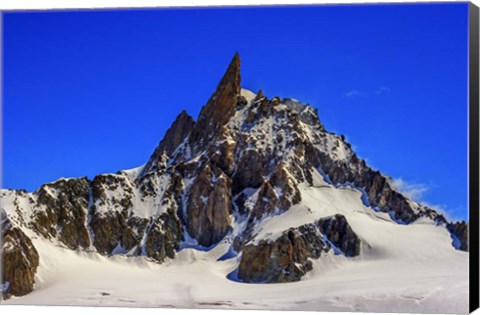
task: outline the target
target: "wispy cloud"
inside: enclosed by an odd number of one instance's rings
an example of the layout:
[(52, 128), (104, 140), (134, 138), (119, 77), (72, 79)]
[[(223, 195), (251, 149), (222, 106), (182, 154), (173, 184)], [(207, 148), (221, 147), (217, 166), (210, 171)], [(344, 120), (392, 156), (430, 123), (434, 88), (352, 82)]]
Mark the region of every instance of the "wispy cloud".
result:
[(381, 94), (391, 92), (391, 88), (387, 86), (382, 86), (376, 90), (375, 91), (374, 93), (377, 94)]
[(373, 94), (374, 95), (378, 95), (391, 92), (392, 90), (390, 87), (386, 86), (381, 86), (373, 91), (373, 92), (368, 91), (364, 91), (356, 89), (353, 89), (344, 93), (343, 97), (347, 98), (362, 97), (369, 97)]
[(365, 93), (354, 89), (349, 91), (344, 94), (344, 97), (348, 98), (357, 97), (364, 97), (369, 96)]
[(440, 213), (444, 215), (447, 220), (452, 222), (465, 220), (459, 216), (458, 213), (459, 213), (461, 209), (450, 209), (447, 205), (439, 204), (433, 204), (426, 202), (422, 202), (422, 204), (430, 208), (435, 210)]
[(430, 203), (424, 199), (425, 193), (431, 190), (432, 186), (427, 184), (419, 183), (415, 183), (409, 182), (400, 177), (395, 179), (391, 179), (389, 182), (392, 187), (403, 194), (410, 199), (430, 208), (435, 210), (446, 217), (450, 221), (458, 221), (462, 219), (458, 215), (458, 211), (452, 209), (446, 205), (442, 204), (434, 204)]
[(401, 178), (395, 178), (397, 179), (393, 179), (391, 183), (393, 187), (394, 188), (401, 192), (406, 196), (411, 199), (418, 202), (422, 202), (424, 194), (431, 189), (426, 184), (418, 183), (412, 183), (408, 182)]

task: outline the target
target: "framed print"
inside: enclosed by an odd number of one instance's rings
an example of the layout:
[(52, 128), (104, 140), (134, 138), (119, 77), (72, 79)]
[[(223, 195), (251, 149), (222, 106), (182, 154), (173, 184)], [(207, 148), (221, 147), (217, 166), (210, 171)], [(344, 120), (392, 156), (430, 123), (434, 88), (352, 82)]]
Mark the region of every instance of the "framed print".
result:
[(404, 3), (231, 6), (66, 10), (7, 10), (2, 12), (3, 111), (2, 116), (2, 187), (0, 191), (2, 304), (265, 310), (407, 313), (469, 313), (478, 308), (479, 198), (478, 7), (469, 2), (433, 3)]

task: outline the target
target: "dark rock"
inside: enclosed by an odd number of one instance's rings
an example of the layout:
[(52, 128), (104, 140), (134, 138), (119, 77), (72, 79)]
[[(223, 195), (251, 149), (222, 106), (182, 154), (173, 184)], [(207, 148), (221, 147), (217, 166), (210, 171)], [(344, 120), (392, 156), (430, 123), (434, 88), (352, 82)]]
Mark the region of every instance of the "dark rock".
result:
[(386, 177), (379, 172), (374, 170), (367, 166), (365, 162), (353, 154), (349, 161), (338, 161), (334, 160), (326, 153), (318, 150), (310, 146), (307, 146), (305, 155), (309, 165), (314, 165), (322, 170), (333, 184), (343, 184), (350, 183), (357, 187), (362, 187), (367, 194), (369, 204), (381, 211), (386, 212), (391, 212), (395, 220), (408, 224), (413, 222), (419, 217), (411, 206), (406, 197), (392, 188), (388, 182)]
[(251, 216), (251, 220), (255, 219), (259, 220), (265, 215), (273, 213), (276, 207), (277, 201), (277, 197), (275, 192), (269, 182), (264, 182), (261, 187), (254, 207)]
[(237, 99), (241, 92), (240, 81), (240, 57), (236, 52), (224, 75), (217, 87), (216, 90), (210, 99), (200, 112), (198, 120), (193, 130), (189, 139), (189, 144), (199, 152), (211, 141), (218, 135), (223, 125), (227, 123), (236, 111)]
[(45, 211), (41, 210), (35, 210), (33, 214), (33, 219), (30, 223), (29, 227), (38, 234), (42, 236), (47, 239), (55, 238), (57, 235), (57, 216), (56, 212), (47, 207)]
[(127, 227), (127, 220), (123, 213), (119, 212), (107, 212), (105, 213), (94, 213), (91, 222), (91, 228), (94, 234), (94, 240), (93, 244), (99, 253), (105, 255), (109, 255), (119, 244)]
[(149, 220), (145, 218), (142, 218), (134, 216), (129, 218), (127, 222), (127, 226), (124, 231), (120, 239), (121, 245), (124, 249), (129, 250), (135, 247), (135, 246), (139, 246), (144, 234)]
[(246, 188), (257, 188), (261, 186), (263, 182), (264, 166), (264, 158), (258, 151), (254, 150), (247, 150), (243, 152), (243, 153), (239, 160), (238, 160), (236, 169), (233, 175), (233, 193), (236, 194), (240, 192)]
[(245, 123), (248, 124), (252, 124), (257, 118), (258, 120), (258, 115), (256, 109), (252, 108), (248, 113), (248, 115), (246, 119), (245, 118)]
[(239, 95), (238, 97), (237, 95), (237, 109), (241, 109), (242, 108), (246, 105), (248, 104), (248, 103), (247, 99), (243, 96)]
[[(208, 247), (220, 241), (227, 233), (230, 229), (230, 215), (232, 211), (231, 180), (219, 169), (214, 170), (208, 165), (202, 169), (193, 182), (189, 192), (186, 212), (187, 214), (187, 229), (189, 234), (197, 240), (200, 245)], [(215, 171), (219, 174), (215, 176)]]
[(260, 89), (257, 93), (254, 99), (253, 100), (254, 103), (257, 102), (262, 99), (266, 97), (265, 96), (262, 90)]
[(436, 212), (436, 211), (425, 206), (421, 206), (423, 207), (419, 210), (418, 216), (421, 217), (421, 216), (429, 218), (434, 221), (437, 225), (446, 224), (448, 223), (446, 219), (443, 215)]
[[(321, 219), (316, 223), (308, 224), (285, 231), (277, 240), (261, 240), (256, 244), (249, 244), (243, 245), (241, 259), (238, 270), (238, 277), (245, 282), (286, 282), (299, 281), (312, 267), (311, 259), (318, 259), (322, 253), (330, 249), (329, 244), (323, 241), (324, 237), (334, 246), (339, 249), (348, 257), (358, 256), (360, 252), (360, 240), (351, 228), (343, 215), (337, 215), (333, 217)], [(236, 239), (235, 248), (239, 248), (244, 240)]]
[(278, 207), (280, 210), (285, 211), (289, 209), (293, 205), (298, 204), (301, 200), (301, 196), (300, 192), (294, 183), (290, 179), (283, 163), (279, 163), (275, 171), (272, 175), (270, 180), (272, 187), (277, 187), (281, 190), (281, 195), (279, 196)]
[(183, 239), (182, 228), (180, 221), (173, 211), (168, 211), (168, 212), (161, 214), (157, 221), (156, 221), (150, 226), (145, 246), (145, 251), (146, 255), (162, 263), (167, 258), (174, 258), (175, 252), (179, 247), (181, 240)]
[(238, 277), (245, 282), (258, 283), (274, 283), (299, 281), (306, 273), (312, 269), (312, 264), (310, 259), (316, 259), (320, 257), (321, 253), (329, 250), (328, 245), (323, 242), (317, 227), (313, 224), (308, 224), (298, 228), (289, 230), (283, 233), (279, 238), (274, 241), (268, 240), (260, 240), (257, 245), (251, 244), (245, 245), (242, 250), (242, 254), (238, 270)]
[(343, 215), (338, 214), (332, 217), (320, 219), (318, 222), (318, 225), (321, 232), (334, 246), (343, 252), (346, 256), (351, 257), (358, 256), (360, 253), (360, 240), (351, 228), (348, 223), (346, 219)]
[(7, 217), (5, 212), (2, 209), (1, 216), (1, 237), (2, 243), (1, 252), (2, 266), (1, 270), (2, 280), (0, 284), (6, 286), (6, 291), (1, 293), (5, 299), (11, 296), (23, 296), (33, 291), (36, 271), (39, 264), (39, 256), (37, 251), (29, 238), (25, 235), (23, 231), (17, 227), (13, 227)]
[[(92, 183), (92, 187), (93, 201), (96, 208), (102, 208), (122, 212), (123, 216), (127, 217), (132, 208), (134, 195), (132, 183), (130, 183), (127, 177), (114, 174), (102, 174), (95, 177)], [(113, 192), (114, 191), (118, 191), (117, 196), (108, 197), (107, 191)]]
[(312, 126), (319, 126), (321, 131), (324, 131), (324, 128), (319, 119), (318, 114), (318, 110), (310, 107), (308, 107), (308, 110), (304, 111), (301, 112), (300, 117), (300, 121), (306, 124), (308, 124)]
[(161, 169), (158, 166), (162, 164), (161, 158), (164, 153), (168, 156), (172, 156), (174, 152), (177, 148), (188, 136), (194, 128), (195, 122), (192, 117), (187, 114), (186, 111), (182, 111), (171, 126), (166, 132), (165, 135), (153, 153), (146, 165), (143, 171), (143, 175), (144, 174)]
[(231, 176), (234, 171), (235, 163), (235, 158), (236, 142), (224, 140), (219, 144), (210, 148), (210, 154), (209, 154), (212, 163), (216, 166), (220, 168), (226, 175)]
[(460, 250), (465, 251), (469, 251), (468, 242), (468, 240), (469, 222), (462, 221), (460, 222), (450, 223), (447, 225), (447, 229), (453, 234), (454, 241), (453, 242), (454, 247), (455, 247)]
[[(258, 109), (258, 113), (262, 116), (266, 117), (267, 116), (272, 113), (272, 106), (270, 102), (267, 98), (263, 98), (260, 102)], [(257, 116), (256, 118), (258, 119)]]
[(182, 177), (179, 172), (171, 172), (170, 175), (170, 182), (166, 189), (165, 193), (164, 194), (164, 198), (169, 199), (180, 202), (181, 194), (183, 190), (183, 181)]
[(41, 235), (47, 238), (56, 237), (64, 244), (72, 249), (76, 249), (80, 247), (87, 248), (90, 246), (90, 241), (86, 226), (86, 219), (88, 211), (90, 181), (86, 178), (79, 178), (77, 179), (62, 179), (52, 183), (41, 186), (35, 193), (38, 199), (37, 210), (35, 210), (31, 224), (32, 229)]

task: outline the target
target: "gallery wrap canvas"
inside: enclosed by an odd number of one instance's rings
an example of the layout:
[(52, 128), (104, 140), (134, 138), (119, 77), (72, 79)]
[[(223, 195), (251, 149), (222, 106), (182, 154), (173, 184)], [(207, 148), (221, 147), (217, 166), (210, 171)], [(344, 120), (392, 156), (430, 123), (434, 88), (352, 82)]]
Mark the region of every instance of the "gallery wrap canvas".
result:
[(438, 3), (188, 7), (174, 8), (2, 11), (2, 187), (0, 191), (1, 240), (1, 303), (5, 305), (46, 305), (320, 311), (324, 312), (469, 313), (478, 308), (478, 194), (478, 112), (478, 7), (468, 2)]

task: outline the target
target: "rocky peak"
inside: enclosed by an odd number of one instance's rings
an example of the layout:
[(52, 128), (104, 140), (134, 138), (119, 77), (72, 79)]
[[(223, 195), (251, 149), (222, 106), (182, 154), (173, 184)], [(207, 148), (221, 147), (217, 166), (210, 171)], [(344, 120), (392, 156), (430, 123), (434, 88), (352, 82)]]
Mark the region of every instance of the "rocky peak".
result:
[(240, 58), (238, 52), (236, 52), (224, 75), (213, 94), (207, 103), (202, 109), (199, 115), (198, 121), (189, 140), (190, 145), (195, 145), (198, 147), (202, 147), (218, 135), (222, 128), (230, 119), (236, 111), (238, 97), (241, 96), (240, 77)]
[(185, 139), (190, 134), (194, 127), (195, 122), (191, 116), (184, 110), (177, 116), (174, 122), (171, 126), (166, 132), (164, 137), (154, 151), (149, 160), (145, 166), (143, 173), (144, 174), (157, 170), (162, 158), (165, 154), (168, 156), (172, 156), (175, 150)]
[(257, 93), (254, 99), (254, 103), (255, 102), (265, 97), (265, 96), (262, 89), (260, 89)]

